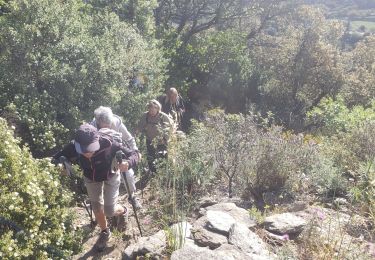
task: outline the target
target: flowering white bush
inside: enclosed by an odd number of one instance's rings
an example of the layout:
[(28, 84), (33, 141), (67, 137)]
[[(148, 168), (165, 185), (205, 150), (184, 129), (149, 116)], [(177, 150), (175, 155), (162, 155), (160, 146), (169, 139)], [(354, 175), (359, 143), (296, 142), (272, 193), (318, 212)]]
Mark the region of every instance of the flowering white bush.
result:
[(60, 185), (59, 174), (53, 165), (46, 159), (34, 159), (27, 148), (19, 148), (19, 141), (13, 137), (13, 130), (9, 129), (5, 120), (0, 118), (0, 138), (3, 142), (0, 146), (0, 252), (0, 258), (5, 259), (34, 258), (32, 259), (65, 258), (77, 250), (78, 238), (73, 229), (71, 215), (67, 207), (71, 201), (71, 195)]

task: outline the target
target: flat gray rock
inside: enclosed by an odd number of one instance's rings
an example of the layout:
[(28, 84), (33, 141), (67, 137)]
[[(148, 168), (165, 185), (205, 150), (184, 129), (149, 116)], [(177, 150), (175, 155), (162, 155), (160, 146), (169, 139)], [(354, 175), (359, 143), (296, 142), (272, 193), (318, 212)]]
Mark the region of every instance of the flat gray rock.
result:
[(250, 259), (255, 259), (257, 258), (252, 258), (252, 256), (240, 250), (235, 246), (227, 244), (225, 244), (218, 248), (219, 249), (214, 250), (215, 254), (215, 260), (231, 260), (246, 259), (252, 260)]
[(302, 218), (291, 213), (281, 213), (283, 214), (278, 214), (270, 216), (265, 218), (264, 225), (266, 230), (276, 233), (281, 234), (297, 234), (303, 231), (304, 228), (307, 224), (307, 222)]
[(228, 243), (227, 237), (221, 234), (216, 233), (207, 229), (207, 218), (208, 217), (204, 216), (195, 221), (193, 225), (193, 227), (191, 231), (192, 235), (192, 237), (197, 245), (205, 247), (209, 247), (210, 249), (214, 249), (219, 247), (223, 244)]
[(219, 233), (228, 234), (229, 230), (234, 223), (236, 222), (234, 218), (232, 216), (225, 212), (213, 210), (209, 210), (206, 212), (207, 222), (207, 228), (219, 232)]
[(265, 242), (256, 234), (250, 230), (243, 224), (235, 223), (231, 228), (229, 232), (229, 243), (237, 247), (241, 251), (253, 256), (257, 256), (257, 259), (272, 259), (274, 258), (273, 254), (269, 251)]
[(177, 250), (173, 252), (171, 256), (171, 260), (200, 260), (217, 259), (216, 256), (215, 252), (211, 250), (206, 247), (200, 247), (192, 243), (185, 243), (185, 244), (182, 248)]
[(215, 250), (211, 250), (205, 247), (199, 247), (191, 243), (187, 243), (184, 247), (180, 249), (173, 252), (171, 256), (171, 260), (208, 260), (212, 259), (219, 260), (225, 260), (254, 259), (249, 257), (251, 256), (244, 253), (239, 250), (234, 246), (226, 244), (222, 246)]
[(162, 256), (163, 251), (165, 250), (167, 245), (166, 240), (166, 236), (165, 231), (161, 230), (160, 231), (153, 235), (148, 237), (141, 237), (138, 242), (127, 247), (124, 252), (124, 259), (136, 259), (137, 256), (143, 256), (147, 254), (148, 255), (152, 258), (161, 258)]
[(209, 210), (221, 211), (227, 213), (232, 216), (235, 220), (236, 223), (242, 223), (246, 225), (248, 228), (253, 227), (257, 225), (255, 220), (251, 219), (248, 211), (245, 209), (238, 207), (233, 203), (219, 203), (205, 208), (207, 212)]
[(206, 229), (202, 228), (203, 229), (196, 230), (192, 235), (196, 244), (200, 246), (207, 247), (211, 249), (215, 249), (219, 247), (224, 244), (228, 243), (228, 242), (227, 238), (223, 235), (218, 234), (210, 231)]

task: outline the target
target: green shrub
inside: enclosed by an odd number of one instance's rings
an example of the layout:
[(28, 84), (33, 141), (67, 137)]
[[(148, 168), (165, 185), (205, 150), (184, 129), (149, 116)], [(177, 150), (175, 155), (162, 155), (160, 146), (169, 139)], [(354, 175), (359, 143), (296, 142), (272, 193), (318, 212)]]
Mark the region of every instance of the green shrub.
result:
[(347, 132), (358, 126), (363, 122), (369, 120), (375, 120), (375, 102), (372, 103), (370, 107), (366, 108), (360, 105), (349, 108), (345, 103), (343, 99), (339, 97), (337, 100), (330, 98), (326, 98), (321, 101), (318, 106), (317, 106), (307, 113), (307, 123), (317, 126), (317, 132), (324, 135), (331, 136), (338, 133)]
[(373, 224), (375, 224), (375, 174), (374, 159), (368, 163), (361, 166), (358, 172), (358, 179), (356, 184), (350, 191), (351, 196), (353, 201), (361, 204), (365, 214), (371, 219)]
[(365, 172), (362, 167), (372, 161), (375, 155), (375, 134), (373, 130), (375, 126), (375, 103), (366, 108), (358, 105), (350, 108), (344, 104), (343, 99), (339, 98), (337, 100), (329, 99), (325, 99), (315, 108), (308, 114), (308, 118), (320, 126), (317, 130), (323, 141), (321, 144), (322, 152), (325, 158), (322, 158), (320, 167), (327, 167), (334, 170), (336, 178), (332, 178), (332, 171), (323, 171), (324, 175), (315, 174), (317, 181), (325, 186), (328, 185), (345, 194), (349, 192), (351, 188), (348, 184), (348, 177), (357, 181), (354, 185), (354, 193), (358, 194), (359, 189), (364, 188), (358, 186), (358, 181), (365, 178)]
[[(323, 192), (335, 188), (333, 184), (338, 177), (337, 172), (328, 158), (325, 166), (321, 164), (322, 155), (316, 139), (306, 136), (283, 131), (282, 127), (272, 124), (271, 114), (266, 119), (254, 114), (245, 115), (227, 115), (222, 112), (213, 111), (208, 116), (205, 125), (209, 142), (203, 148), (203, 153), (207, 155), (216, 171), (225, 175), (229, 180), (229, 195), (231, 191), (231, 180), (237, 188), (232, 193), (243, 194), (250, 193), (256, 200), (262, 200), (265, 192), (275, 191), (300, 192), (313, 190)], [(330, 180), (327, 185), (327, 180), (321, 181), (316, 180), (320, 176), (325, 176)]]
[(171, 216), (173, 222), (182, 221), (181, 216), (185, 216), (192, 208), (197, 198), (205, 194), (214, 177), (214, 174), (209, 155), (204, 152), (204, 147), (207, 143), (207, 133), (208, 129), (201, 124), (194, 122), (192, 132), (187, 136), (172, 135), (168, 147), (168, 158), (159, 161), (158, 166), (158, 173), (154, 185), (155, 190), (160, 200), (160, 204), (163, 211)]
[[(0, 119), (0, 137), (2, 141), (0, 148), (0, 190), (1, 194), (0, 201), (1, 222), (0, 227), (0, 259), (44, 259), (51, 258), (56, 259), (61, 258), (65, 259), (79, 249), (78, 236), (73, 229), (71, 213), (67, 208), (72, 199), (69, 193), (61, 187), (58, 170), (46, 159), (34, 160), (28, 149), (19, 147), (19, 141), (13, 137), (13, 131), (8, 128), (4, 119)], [(17, 228), (10, 228), (14, 224)]]
[(259, 202), (263, 200), (264, 193), (273, 191), (284, 192), (295, 197), (306, 192), (318, 193), (331, 195), (348, 192), (348, 183), (342, 176), (340, 167), (336, 167), (332, 158), (326, 154), (318, 140), (311, 136), (286, 132), (280, 127), (272, 124), (272, 118), (262, 118), (255, 114), (243, 115), (236, 115), (226, 114), (220, 110), (213, 110), (208, 113), (205, 121), (193, 124), (191, 133), (184, 139), (172, 141), (168, 147), (169, 156), (159, 166), (160, 173), (157, 177), (156, 189), (167, 212), (173, 213), (174, 217), (178, 215), (177, 211), (187, 212), (194, 199), (209, 192), (210, 184), (216, 181), (223, 183), (223, 177), (227, 182), (228, 196), (250, 196)]
[[(76, 128), (83, 120), (87, 121), (92, 119), (94, 109), (101, 105), (112, 107), (117, 114), (125, 117), (125, 122), (134, 124), (144, 109), (144, 105), (151, 95), (159, 90), (164, 78), (164, 58), (156, 40), (146, 39), (136, 31), (132, 25), (119, 20), (118, 16), (111, 12), (91, 12), (93, 7), (82, 1), (76, 0), (63, 2), (56, 0), (17, 0), (9, 2), (9, 12), (0, 18), (0, 113), (7, 114), (2, 108), (11, 108), (11, 118), (17, 117), (17, 122), (13, 122), (24, 142), (28, 144), (34, 155), (41, 157), (50, 152), (52, 147), (68, 140), (72, 132), (65, 133)], [(135, 87), (133, 83), (135, 78), (144, 76), (143, 85)]]

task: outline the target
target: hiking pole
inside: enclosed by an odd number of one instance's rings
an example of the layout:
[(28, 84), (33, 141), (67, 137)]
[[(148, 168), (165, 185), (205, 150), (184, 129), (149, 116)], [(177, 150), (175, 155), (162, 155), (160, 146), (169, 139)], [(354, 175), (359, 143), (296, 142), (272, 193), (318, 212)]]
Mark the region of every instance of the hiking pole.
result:
[[(72, 176), (78, 180), (79, 178), (74, 172), (72, 166), (65, 156), (61, 156), (60, 158), (59, 156), (59, 162), (63, 164), (64, 168), (68, 174), (69, 177), (73, 177)], [(85, 199), (80, 196), (79, 196), (84, 207), (90, 218), (90, 224), (92, 228), (95, 227), (96, 223), (96, 222), (93, 218), (93, 214), (91, 202), (90, 205), (91, 206), (88, 206), (85, 200)], [(81, 192), (84, 193), (84, 191), (81, 184), (80, 186), (79, 184)]]
[[(143, 236), (139, 221), (137, 214), (137, 212), (135, 202), (132, 198), (132, 196), (129, 187), (128, 182), (126, 176), (124, 178), (124, 175), (122, 175), (127, 173), (120, 172), (121, 178), (124, 184), (131, 202), (134, 213), (138, 228), (140, 232), (141, 237)], [(117, 153), (116, 151), (116, 160), (119, 162), (117, 163), (122, 163), (122, 155), (123, 155), (122, 151), (118, 151)]]

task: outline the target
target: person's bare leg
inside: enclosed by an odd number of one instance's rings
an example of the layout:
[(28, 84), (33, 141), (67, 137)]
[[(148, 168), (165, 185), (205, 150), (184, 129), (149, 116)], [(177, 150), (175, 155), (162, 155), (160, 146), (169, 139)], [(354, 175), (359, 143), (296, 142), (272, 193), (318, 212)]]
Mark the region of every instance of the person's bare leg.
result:
[(100, 210), (96, 212), (94, 212), (94, 214), (96, 218), (96, 220), (99, 226), (102, 231), (106, 229), (107, 227), (107, 222), (104, 212), (104, 210)]

